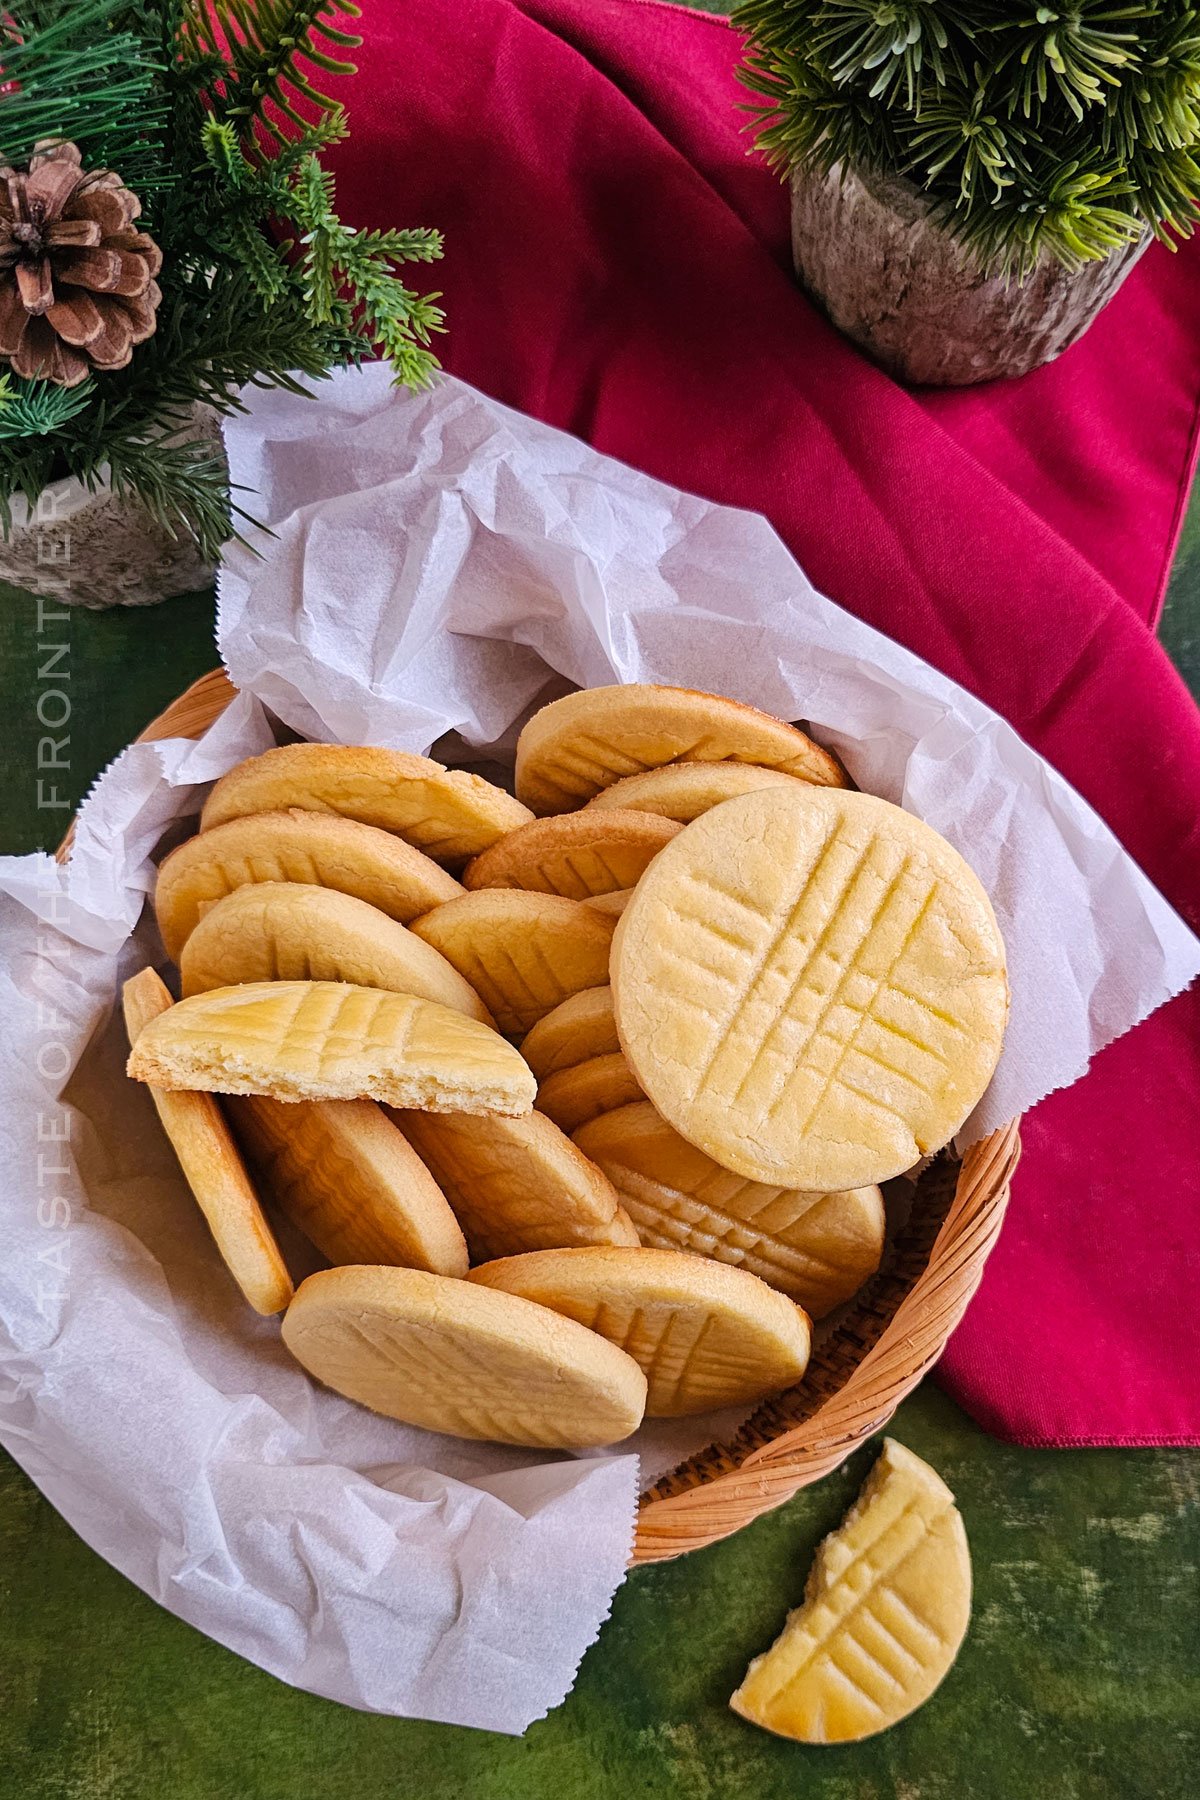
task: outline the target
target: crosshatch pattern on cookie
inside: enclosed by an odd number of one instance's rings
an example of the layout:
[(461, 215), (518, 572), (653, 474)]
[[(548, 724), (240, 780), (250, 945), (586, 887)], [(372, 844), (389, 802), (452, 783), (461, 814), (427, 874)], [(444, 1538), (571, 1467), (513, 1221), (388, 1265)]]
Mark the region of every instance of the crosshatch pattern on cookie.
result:
[(546, 1248), (590, 1244), (637, 1246), (638, 1237), (610, 1180), (549, 1119), (535, 1112), (518, 1119), (492, 1117), (460, 1119), (453, 1115), (395, 1111), (391, 1115), (441, 1187), (458, 1218), (475, 1260), (488, 1260)]
[(238, 765), (215, 785), (201, 815), (202, 833), (230, 819), (255, 815), (283, 807), (295, 807), (325, 816), (343, 816), (396, 834), (433, 858), (456, 863), (481, 852), (504, 834), (527, 822), (531, 816), (513, 797), (472, 772), (448, 769), (425, 757), (378, 747), (300, 743), (276, 747)]
[[(812, 794), (794, 806), (776, 790), (762, 790), (704, 816), (662, 853), (619, 924), (613, 963), (618, 1028), (630, 1063), (649, 1096), (678, 1128), (729, 1167), (763, 1180), (787, 1174), (787, 1153), (774, 1161), (776, 1139), (829, 1146), (827, 1167), (815, 1158), (794, 1186), (857, 1186), (898, 1173), (954, 1131), (980, 1095), (996, 1059), (1006, 1006), (1002, 949), (982, 890), (947, 845), (909, 816), (863, 796)], [(747, 827), (763, 821), (772, 847), (750, 835), (742, 862), (737, 862), (735, 813)], [(852, 1150), (865, 1122), (878, 1152), (856, 1163)]]
[(953, 1662), (969, 1621), (971, 1585), (970, 1563), (964, 1527), (949, 1490), (932, 1469), (904, 1447), (889, 1438), (846, 1520), (820, 1545), (802, 1604), (790, 1615), (776, 1644), (753, 1662), (731, 1703), (735, 1711), (768, 1729), (808, 1742), (844, 1742), (871, 1735), (913, 1711), (934, 1690)]
[(517, 1296), (492, 1292), (464, 1282), (409, 1269), (347, 1268), (318, 1272), (302, 1284), (283, 1321), (283, 1338), (289, 1349), (319, 1380), (376, 1411), (427, 1428), (469, 1438), (553, 1448), (603, 1445), (623, 1439), (641, 1422), (647, 1384), (636, 1363), (596, 1335)]
[(811, 1316), (820, 1317), (855, 1292), (880, 1263), (886, 1218), (878, 1187), (818, 1193), (756, 1182), (730, 1172), (685, 1141), (644, 1102), (614, 1110), (578, 1129), (574, 1140), (610, 1177), (644, 1245), (690, 1252), (746, 1269), (804, 1306)]
[(574, 809), (619, 780), (673, 763), (736, 761), (776, 768), (815, 783), (845, 786), (846, 776), (837, 760), (795, 727), (728, 698), (682, 688), (648, 684), (628, 684), (580, 691), (553, 702), (534, 715), (523, 729), (517, 745), (516, 788), (520, 799), (541, 815)]
[(285, 1100), (373, 1097), (394, 1103), (471, 1111), (528, 1112), (536, 1089), (533, 1078), (517, 1052), (491, 1029), (451, 1009), (406, 995), (325, 982), (275, 982), (216, 989), (179, 1003), (142, 1033), (128, 1063), (131, 1075), (171, 1088), (192, 1087), (230, 1093), (266, 1093)]
[(292, 809), (230, 820), (186, 841), (166, 857), (159, 869), (155, 894), (156, 915), (167, 952), (175, 961), (205, 908), (245, 885), (260, 883), (299, 883), (322, 886), (355, 896), (402, 923), (462, 894), (461, 884), (423, 853), (390, 833), (350, 819)]
[(647, 1416), (677, 1416), (759, 1398), (792, 1385), (804, 1372), (810, 1349), (809, 1321), (800, 1308), (747, 1273), (672, 1251), (585, 1248), (545, 1251), (486, 1264), (470, 1273), (470, 1280), (522, 1295), (578, 1321), (630, 1354), (647, 1373)]
[(534, 822), (506, 836), (467, 866), (463, 879), (468, 890), (497, 886), (552, 893), (582, 901), (632, 888), (657, 853), (679, 832), (678, 823), (642, 811), (588, 810), (556, 815)]
[(521, 1037), (571, 994), (606, 982), (614, 922), (581, 903), (561, 896), (505, 889), (477, 889), (413, 922), (412, 929), (451, 963), (479, 995), (501, 1030)]

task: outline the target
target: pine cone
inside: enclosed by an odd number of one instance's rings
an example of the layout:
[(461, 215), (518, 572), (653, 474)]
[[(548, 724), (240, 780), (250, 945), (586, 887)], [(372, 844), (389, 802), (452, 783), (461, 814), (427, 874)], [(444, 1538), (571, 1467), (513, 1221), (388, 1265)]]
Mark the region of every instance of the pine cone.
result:
[(112, 170), (83, 171), (80, 152), (72, 143), (44, 141), (35, 146), (28, 173), (0, 166), (0, 354), (20, 377), (42, 379), (67, 387), (76, 386), (94, 368), (111, 371), (129, 364), (134, 346), (153, 335), (161, 293), (154, 278), (161, 267), (161, 253), (150, 236), (133, 228), (141, 203)]

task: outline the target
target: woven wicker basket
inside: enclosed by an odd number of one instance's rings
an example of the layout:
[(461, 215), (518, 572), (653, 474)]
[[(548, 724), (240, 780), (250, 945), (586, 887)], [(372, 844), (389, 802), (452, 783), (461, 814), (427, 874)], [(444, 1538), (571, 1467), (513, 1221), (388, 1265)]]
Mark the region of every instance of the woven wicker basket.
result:
[[(961, 1161), (944, 1152), (919, 1179), (908, 1221), (896, 1237), (884, 1266), (861, 1293), (849, 1314), (814, 1353), (802, 1385), (760, 1406), (732, 1440), (696, 1454), (642, 1495), (633, 1559), (636, 1564), (666, 1559), (720, 1540), (828, 1473), (882, 1426), (936, 1360), (974, 1292), (1000, 1227), (1020, 1146), (1016, 1120), (970, 1148)], [(140, 740), (201, 735), (231, 701), (235, 691), (221, 670), (203, 676), (146, 728)], [(70, 833), (59, 854), (69, 852)]]

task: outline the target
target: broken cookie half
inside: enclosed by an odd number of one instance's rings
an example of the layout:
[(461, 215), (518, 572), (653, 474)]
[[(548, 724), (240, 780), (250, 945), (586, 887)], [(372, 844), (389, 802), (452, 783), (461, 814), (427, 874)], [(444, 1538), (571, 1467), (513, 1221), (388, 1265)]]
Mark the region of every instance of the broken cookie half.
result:
[(887, 1439), (850, 1513), (818, 1549), (802, 1605), (790, 1614), (775, 1644), (752, 1662), (730, 1704), (741, 1716), (777, 1734), (808, 1743), (845, 1743), (873, 1735), (908, 1715), (928, 1699), (951, 1667), (965, 1634), (970, 1613), (971, 1569), (965, 1530), (951, 1492), (933, 1469), (897, 1441)]

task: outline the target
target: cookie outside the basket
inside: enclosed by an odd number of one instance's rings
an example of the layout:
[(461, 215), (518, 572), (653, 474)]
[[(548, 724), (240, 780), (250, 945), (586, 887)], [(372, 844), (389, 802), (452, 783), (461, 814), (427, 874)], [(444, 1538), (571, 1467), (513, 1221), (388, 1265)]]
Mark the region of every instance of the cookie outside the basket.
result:
[(897, 1441), (887, 1438), (859, 1496), (839, 1528), (820, 1545), (801, 1606), (790, 1614), (775, 1645), (753, 1661), (729, 1704), (746, 1719), (780, 1735), (813, 1744), (845, 1743), (871, 1736), (910, 1714), (927, 1700), (950, 1669), (964, 1637), (971, 1612), (971, 1566), (965, 1530), (951, 1492), (931, 1467)]

